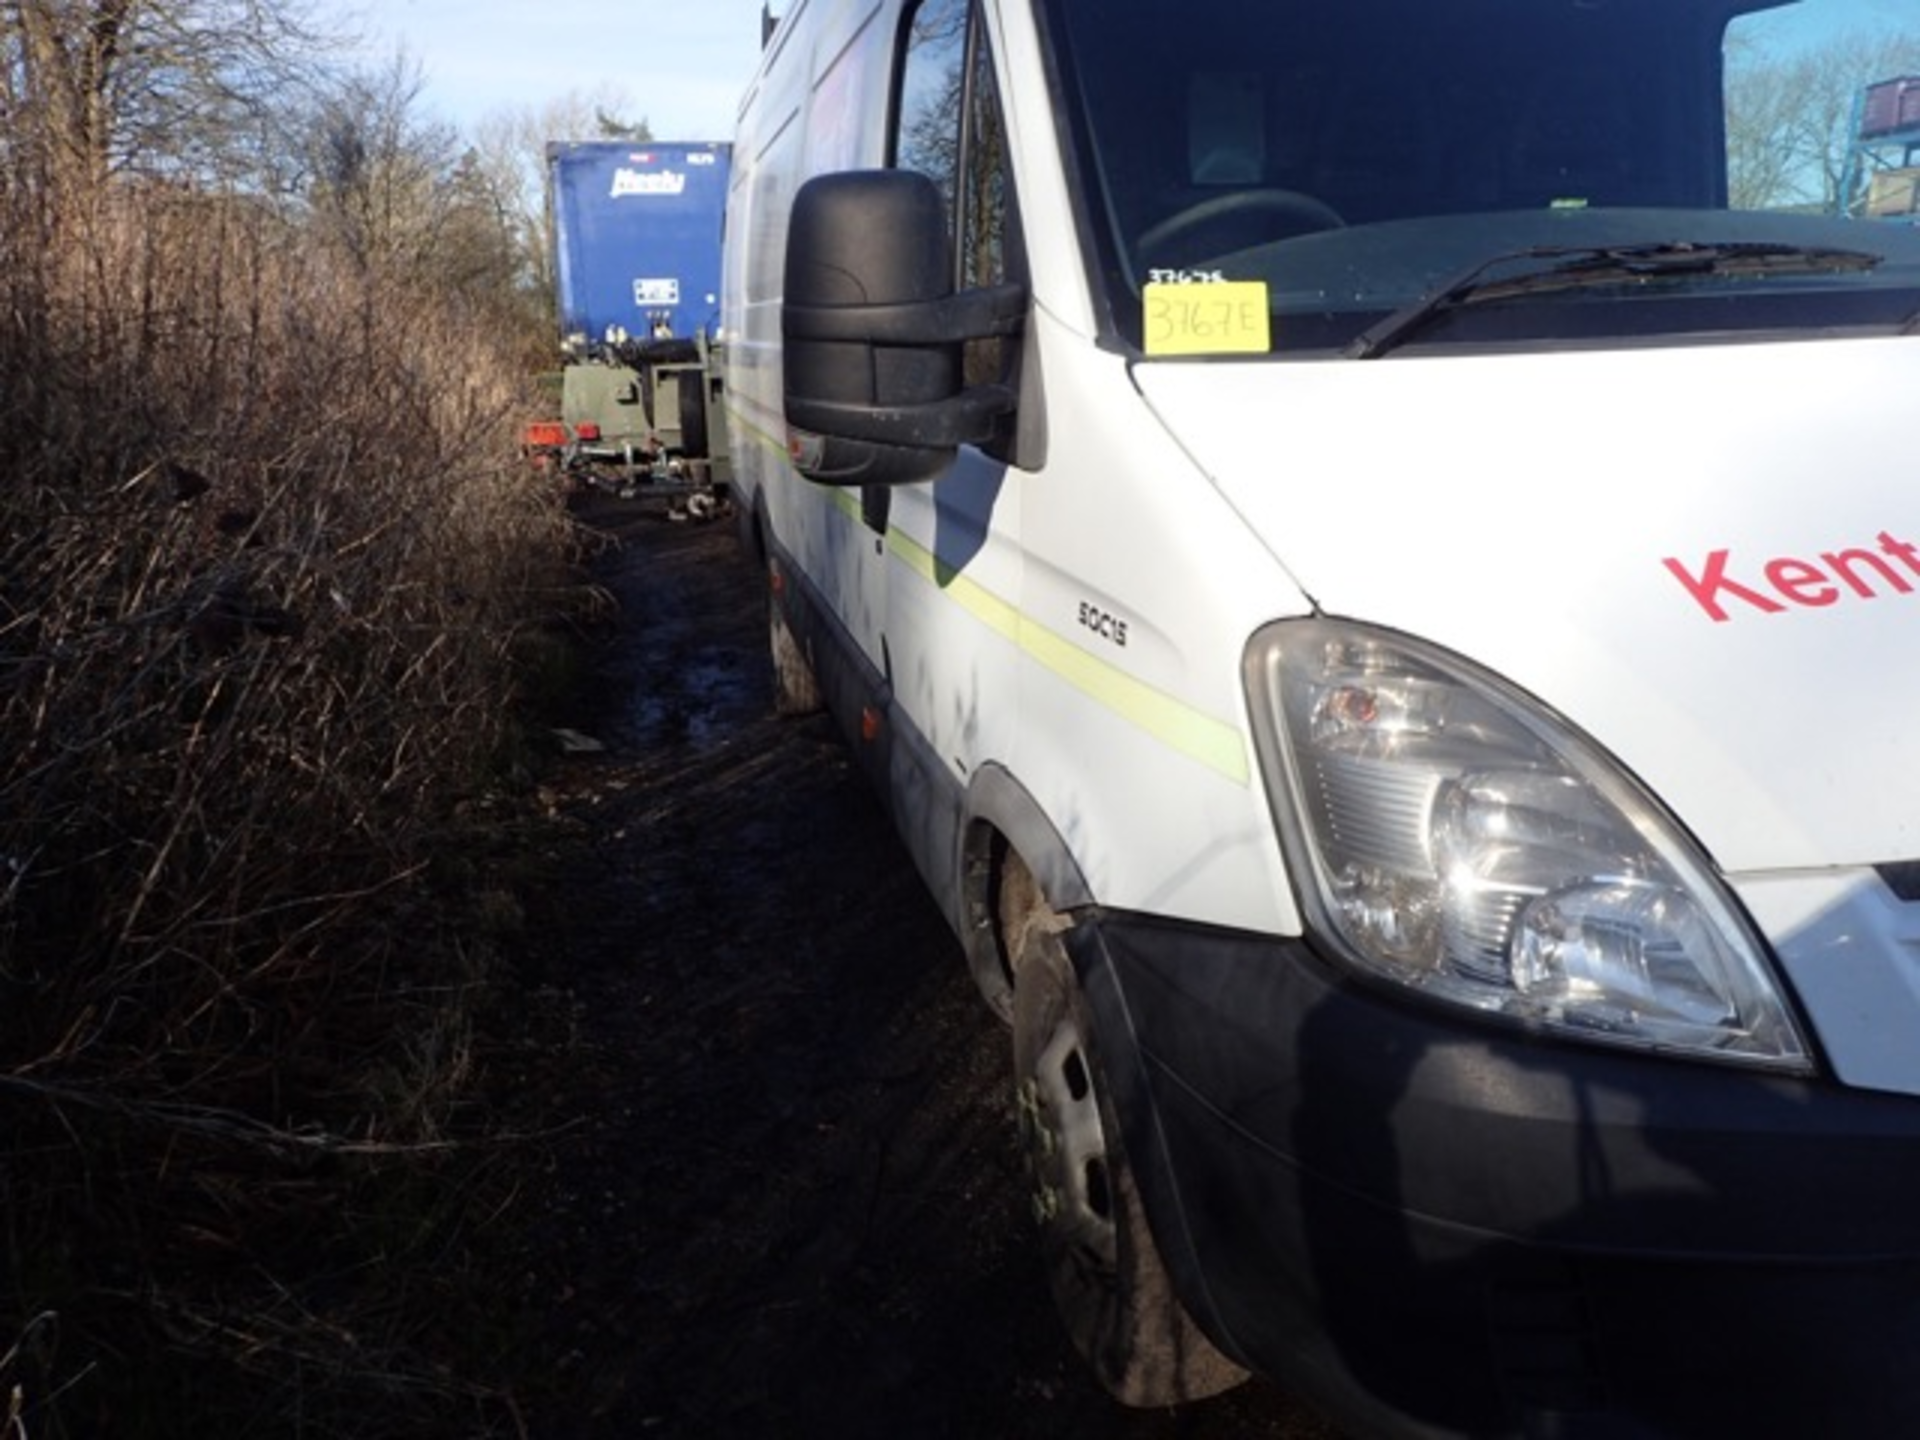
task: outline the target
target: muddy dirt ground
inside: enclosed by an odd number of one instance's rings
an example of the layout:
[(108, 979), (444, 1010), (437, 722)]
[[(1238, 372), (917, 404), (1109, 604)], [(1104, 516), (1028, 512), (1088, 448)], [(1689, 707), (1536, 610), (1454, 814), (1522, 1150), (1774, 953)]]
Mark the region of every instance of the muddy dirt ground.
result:
[(521, 1402), (521, 1425), (536, 1440), (666, 1437), (1256, 1437), (1334, 1440), (1337, 1433), (1290, 1396), (1263, 1382), (1180, 1412), (1131, 1413), (1111, 1405), (1084, 1374), (1054, 1316), (1030, 1228), (1008, 1097), (1009, 1038), (972, 991), (958, 951), (827, 721), (772, 716), (762, 593), (729, 521), (673, 524), (663, 501), (583, 500), (581, 518), (608, 541), (598, 571), (619, 612), (595, 641), (592, 682), (571, 727), (605, 748), (568, 755), (547, 780), (556, 878), (537, 899), (518, 1067), (509, 1056), (496, 1073), (520, 1122), (558, 1127), (517, 1245), (544, 1378)]

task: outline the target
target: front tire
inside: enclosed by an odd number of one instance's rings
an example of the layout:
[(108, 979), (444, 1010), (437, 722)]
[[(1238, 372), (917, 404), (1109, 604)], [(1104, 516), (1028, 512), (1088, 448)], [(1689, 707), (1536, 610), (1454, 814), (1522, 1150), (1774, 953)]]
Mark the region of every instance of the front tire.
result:
[(1003, 921), (1014, 972), (1014, 1053), (1019, 1120), (1052, 1292), (1071, 1339), (1105, 1388), (1120, 1402), (1134, 1407), (1161, 1407), (1211, 1396), (1244, 1381), (1247, 1373), (1212, 1346), (1178, 1299), (1148, 1227), (1094, 1035), (1091, 1011), (1058, 933), (1063, 924), (1041, 898), (1029, 874), (1015, 862), (1003, 886)]

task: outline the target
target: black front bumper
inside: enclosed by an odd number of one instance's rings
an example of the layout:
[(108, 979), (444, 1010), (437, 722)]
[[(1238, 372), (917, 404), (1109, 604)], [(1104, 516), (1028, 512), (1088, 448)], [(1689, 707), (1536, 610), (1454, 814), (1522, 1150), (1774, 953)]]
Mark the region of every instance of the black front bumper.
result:
[(1157, 1237), (1194, 1316), (1245, 1363), (1313, 1395), (1363, 1434), (1514, 1436), (1887, 1436), (1920, 1431), (1920, 1101), (1706, 1064), (1544, 1041), (1394, 998), (1327, 965), (1307, 945), (1099, 911), (1081, 916), (1067, 940), (1096, 1011), (1107, 1067)]

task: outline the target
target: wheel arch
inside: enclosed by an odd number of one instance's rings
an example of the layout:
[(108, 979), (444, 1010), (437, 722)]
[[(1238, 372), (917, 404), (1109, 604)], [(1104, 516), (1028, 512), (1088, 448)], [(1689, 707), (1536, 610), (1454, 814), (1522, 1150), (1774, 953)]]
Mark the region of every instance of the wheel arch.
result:
[(999, 764), (981, 766), (969, 783), (959, 865), (961, 928), (969, 968), (982, 995), (994, 1013), (1010, 1023), (1012, 1015), (1012, 968), (1001, 909), (1003, 887), (1013, 863), (1025, 867), (1045, 903), (1061, 914), (1094, 904), (1093, 894), (1068, 844), (1041, 805), (1011, 772)]

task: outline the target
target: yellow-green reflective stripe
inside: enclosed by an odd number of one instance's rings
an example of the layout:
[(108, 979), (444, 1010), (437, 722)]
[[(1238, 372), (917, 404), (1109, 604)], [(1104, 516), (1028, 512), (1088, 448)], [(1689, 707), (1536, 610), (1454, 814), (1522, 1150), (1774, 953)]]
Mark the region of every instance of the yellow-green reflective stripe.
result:
[(1112, 711), (1167, 745), (1242, 786), (1250, 780), (1243, 739), (1237, 728), (1205, 714), (1152, 687), (1049, 630), (1022, 617), (1020, 642), (1024, 652)]
[(938, 588), (970, 615), (1007, 640), (1019, 644), (1026, 623), (1016, 608), (952, 567), (942, 563), (931, 552), (897, 530), (890, 530), (887, 537), (888, 549), (912, 571)]
[[(890, 552), (910, 570), (939, 589), (967, 613), (1107, 709), (1176, 750), (1238, 784), (1248, 784), (1250, 775), (1243, 736), (1235, 726), (1214, 718), (1153, 687), (1021, 614), (1018, 608), (937, 559), (932, 552), (894, 529), (885, 538)], [(829, 493), (835, 506), (852, 521), (861, 521), (857, 492), (836, 486)], [(785, 444), (741, 414), (742, 422), (767, 446), (785, 456)]]
[(728, 410), (752, 436), (758, 444), (785, 457), (787, 453), (787, 443), (783, 435), (777, 435), (758, 423), (749, 413), (745, 403), (729, 403)]
[(1027, 617), (1003, 599), (945, 565), (923, 547), (896, 531), (888, 532), (888, 548), (916, 574), (936, 585), (966, 612), (1101, 705), (1177, 751), (1241, 785), (1250, 779), (1243, 737), (1237, 728), (1199, 711), (1104, 660)]

